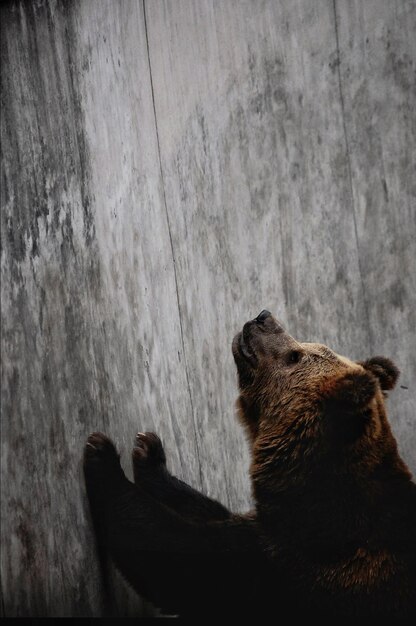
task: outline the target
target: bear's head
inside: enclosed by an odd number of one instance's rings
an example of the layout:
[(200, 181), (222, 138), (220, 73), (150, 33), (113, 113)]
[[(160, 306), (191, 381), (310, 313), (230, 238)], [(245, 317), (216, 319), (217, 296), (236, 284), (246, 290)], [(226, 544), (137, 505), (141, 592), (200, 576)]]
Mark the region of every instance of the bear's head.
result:
[(386, 417), (385, 404), (385, 393), (396, 385), (399, 373), (395, 365), (387, 358), (375, 357), (366, 361), (356, 362), (337, 354), (322, 344), (297, 342), (268, 311), (262, 311), (258, 317), (246, 323), (233, 340), (232, 350), (238, 371), (240, 394), (237, 405), (239, 416), (247, 430), (252, 447), (251, 475), (256, 499), (269, 498), (290, 488), (299, 488), (311, 481), (316, 485), (327, 481), (329, 476), (366, 475), (388, 468), (389, 472), (409, 473), (397, 452), (397, 446)]

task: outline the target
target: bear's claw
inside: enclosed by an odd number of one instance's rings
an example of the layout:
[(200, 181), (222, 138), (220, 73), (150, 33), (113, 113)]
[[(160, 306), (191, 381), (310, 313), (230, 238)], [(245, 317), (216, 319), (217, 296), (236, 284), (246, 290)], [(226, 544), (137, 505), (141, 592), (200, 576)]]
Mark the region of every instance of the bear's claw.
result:
[(115, 447), (113, 443), (107, 436), (102, 433), (98, 432), (94, 432), (89, 435), (85, 448), (85, 453), (88, 458), (94, 457), (102, 458), (106, 457), (115, 456), (118, 458), (118, 455)]
[(136, 469), (140, 468), (140, 470), (147, 469), (152, 469), (165, 465), (166, 459), (162, 443), (159, 437), (155, 433), (149, 432), (138, 432), (135, 438), (135, 443), (132, 454), (134, 467), (136, 476)]

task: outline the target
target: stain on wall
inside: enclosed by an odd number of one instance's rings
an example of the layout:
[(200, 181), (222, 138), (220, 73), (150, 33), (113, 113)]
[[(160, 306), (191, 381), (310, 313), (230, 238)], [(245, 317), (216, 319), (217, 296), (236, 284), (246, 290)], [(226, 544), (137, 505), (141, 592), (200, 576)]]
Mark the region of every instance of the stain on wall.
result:
[[(106, 613), (82, 481), (81, 460), (83, 443), (91, 430), (104, 430), (119, 443), (126, 472), (131, 475), (129, 456), (136, 430), (156, 430), (165, 442), (172, 471), (237, 511), (251, 507), (248, 448), (234, 416), (236, 378), (230, 348), (232, 336), (246, 319), (269, 307), (299, 339), (322, 341), (355, 359), (382, 353), (395, 359), (402, 371), (401, 385), (390, 399), (392, 424), (406, 462), (416, 471), (415, 394), (412, 384), (416, 371), (416, 283), (411, 267), (416, 254), (416, 191), (414, 179), (416, 149), (414, 3), (324, 1), (278, 2), (97, 0), (79, 1), (9, 1), (1, 4), (1, 231), (2, 415), (1, 446), (2, 602), (6, 616), (94, 616)], [(111, 612), (116, 615), (144, 615), (153, 612), (115, 575)]]

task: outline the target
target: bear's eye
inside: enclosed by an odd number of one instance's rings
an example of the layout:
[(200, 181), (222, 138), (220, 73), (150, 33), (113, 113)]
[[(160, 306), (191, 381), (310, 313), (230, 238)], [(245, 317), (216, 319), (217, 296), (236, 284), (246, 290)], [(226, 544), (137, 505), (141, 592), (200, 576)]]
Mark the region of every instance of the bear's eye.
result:
[(295, 351), (291, 351), (288, 355), (288, 359), (287, 360), (289, 364), (294, 364), (299, 362), (302, 356), (301, 352), (299, 351), (293, 350)]

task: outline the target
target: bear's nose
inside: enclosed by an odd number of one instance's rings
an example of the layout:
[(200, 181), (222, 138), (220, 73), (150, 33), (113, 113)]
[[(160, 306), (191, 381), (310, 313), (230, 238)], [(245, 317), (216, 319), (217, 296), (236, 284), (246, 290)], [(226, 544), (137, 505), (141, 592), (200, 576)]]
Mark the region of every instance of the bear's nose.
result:
[(271, 317), (271, 313), (267, 310), (262, 310), (260, 314), (255, 318), (255, 321), (258, 323), (263, 324), (265, 320), (269, 317)]

